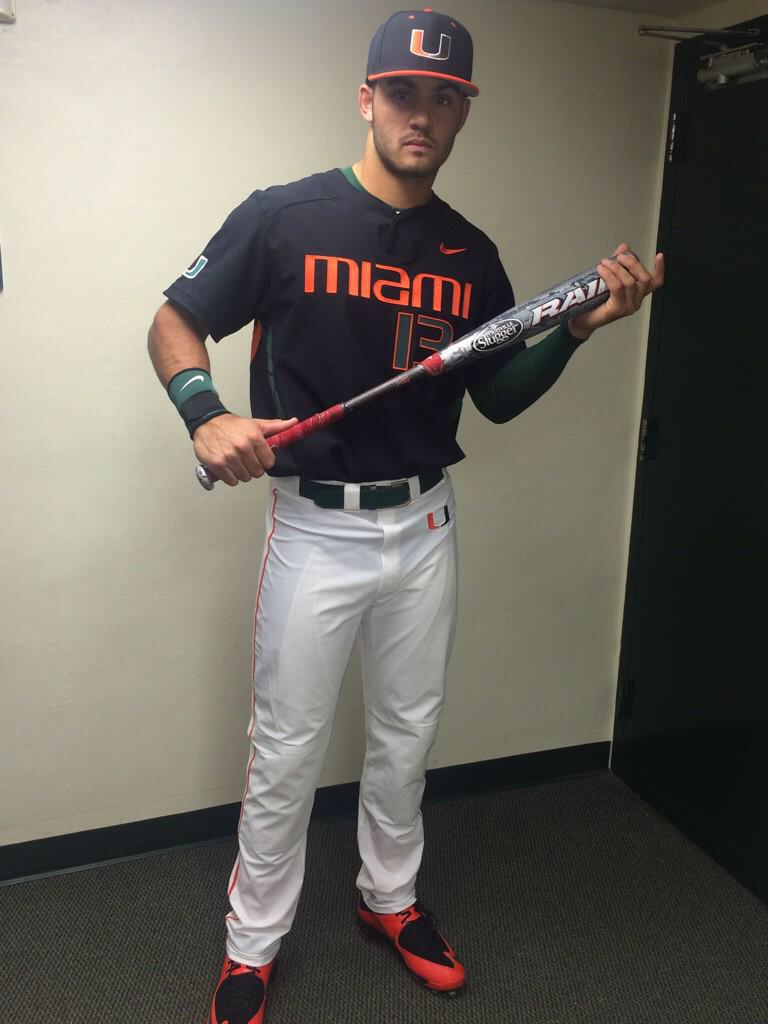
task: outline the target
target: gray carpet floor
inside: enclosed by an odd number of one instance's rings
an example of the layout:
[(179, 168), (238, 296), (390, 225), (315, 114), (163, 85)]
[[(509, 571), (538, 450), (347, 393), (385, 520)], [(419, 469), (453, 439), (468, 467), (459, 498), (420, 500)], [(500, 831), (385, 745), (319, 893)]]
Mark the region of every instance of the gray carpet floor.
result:
[[(358, 866), (353, 819), (327, 819), (310, 825), (306, 881), (293, 930), (283, 943), (278, 977), (270, 991), (267, 1024), (362, 1022), (418, 1024), (768, 1024), (768, 909), (615, 778), (607, 774), (436, 802), (424, 807), (427, 847), (420, 882), (420, 897), (432, 909), (468, 970), (465, 994), (450, 1000), (419, 988), (390, 950), (365, 940), (354, 927), (355, 877)], [(0, 1001), (8, 1024), (203, 1024), (223, 953), (226, 880), (236, 851), (232, 841), (40, 878), (0, 888)]]

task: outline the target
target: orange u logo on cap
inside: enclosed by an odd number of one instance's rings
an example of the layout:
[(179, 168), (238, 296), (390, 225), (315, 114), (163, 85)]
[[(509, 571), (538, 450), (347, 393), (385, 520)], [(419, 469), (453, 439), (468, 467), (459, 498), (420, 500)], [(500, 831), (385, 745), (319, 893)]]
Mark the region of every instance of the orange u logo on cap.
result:
[(410, 52), (415, 55), (420, 57), (438, 60), (446, 60), (449, 58), (451, 46), (451, 36), (441, 32), (439, 49), (435, 52), (429, 52), (425, 51), (423, 46), (424, 38), (424, 29), (413, 29), (411, 33)]

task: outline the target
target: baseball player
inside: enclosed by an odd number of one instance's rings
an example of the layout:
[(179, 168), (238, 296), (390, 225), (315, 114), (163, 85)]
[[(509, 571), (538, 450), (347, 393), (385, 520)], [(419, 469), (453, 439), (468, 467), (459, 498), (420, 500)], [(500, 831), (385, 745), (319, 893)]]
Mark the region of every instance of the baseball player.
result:
[[(487, 418), (504, 423), (530, 405), (553, 384), (576, 349), (597, 327), (634, 311), (663, 278), (661, 256), (650, 274), (622, 245), (598, 269), (611, 294), (603, 305), (561, 326), (532, 349), (523, 344), (370, 405), (354, 417), (273, 453), (268, 437), (300, 419), (393, 376), (514, 304), (513, 292), (492, 241), (432, 193), (432, 185), (467, 118), (473, 96), (471, 37), (455, 19), (428, 9), (398, 12), (375, 32), (358, 104), (369, 129), (362, 158), (353, 165), (254, 193), (233, 211), (196, 260), (169, 288), (150, 330), (149, 347), (155, 369), (188, 428), (196, 456), (211, 475), (231, 486), (268, 474), (269, 501), (254, 620), (251, 748), (239, 825), (239, 854), (229, 879), (226, 954), (210, 1012), (210, 1024), (261, 1024), (280, 941), (291, 927), (303, 879), (307, 825), (331, 730), (340, 684), (356, 635), (362, 640), (367, 750), (360, 784), (356, 918), (363, 932), (392, 946), (418, 981), (437, 993), (455, 993), (465, 985), (465, 969), (416, 892), (424, 839), (420, 809), (427, 761), (439, 723), (456, 614), (456, 505), (447, 468), (464, 458), (455, 436), (465, 392)], [(213, 386), (205, 339), (217, 341), (254, 322), (250, 376), (251, 418), (228, 412)]]

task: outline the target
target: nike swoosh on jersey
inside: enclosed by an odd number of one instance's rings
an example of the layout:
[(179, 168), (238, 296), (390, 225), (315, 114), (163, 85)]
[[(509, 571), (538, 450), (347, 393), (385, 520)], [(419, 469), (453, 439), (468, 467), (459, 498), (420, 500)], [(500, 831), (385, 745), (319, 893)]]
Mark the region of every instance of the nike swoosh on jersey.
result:
[(466, 247), (462, 248), (446, 248), (445, 243), (441, 243), (439, 249), (440, 247), (440, 252), (446, 255), (450, 255), (459, 253), (467, 251)]
[(204, 381), (204, 377), (201, 375), (197, 375), (199, 376), (195, 376), (189, 380), (179, 389), (179, 393), (192, 383), (198, 380), (202, 382)]

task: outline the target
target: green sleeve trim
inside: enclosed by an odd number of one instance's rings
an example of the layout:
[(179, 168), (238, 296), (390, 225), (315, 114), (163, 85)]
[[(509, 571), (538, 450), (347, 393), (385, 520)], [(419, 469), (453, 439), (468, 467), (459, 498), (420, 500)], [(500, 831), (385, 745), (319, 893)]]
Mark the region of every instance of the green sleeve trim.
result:
[(285, 412), (277, 390), (274, 373), (273, 352), (273, 334), (271, 326), (266, 329), (266, 350), (267, 372), (271, 391), (278, 418), (287, 419)]
[(453, 402), (449, 408), (448, 413), (449, 420), (458, 428), (463, 406), (463, 397), (459, 397)]
[(582, 342), (571, 335), (567, 323), (563, 323), (533, 347), (524, 349), (516, 354), (494, 374), (471, 383), (468, 389), (475, 405), (482, 414), (495, 423), (507, 422), (522, 412), (536, 401), (557, 381), (571, 357)]

